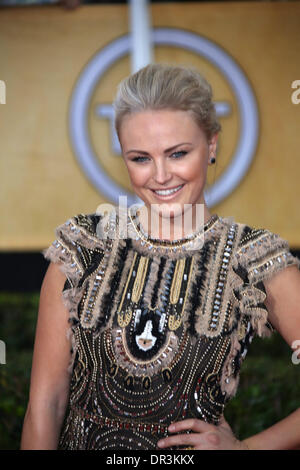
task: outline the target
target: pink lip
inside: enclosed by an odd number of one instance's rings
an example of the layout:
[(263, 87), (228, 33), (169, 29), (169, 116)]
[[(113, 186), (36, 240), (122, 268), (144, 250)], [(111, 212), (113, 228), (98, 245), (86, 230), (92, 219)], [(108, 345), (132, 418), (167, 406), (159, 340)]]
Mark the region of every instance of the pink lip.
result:
[[(184, 188), (185, 184), (183, 184), (183, 186), (178, 190), (174, 193), (170, 195), (159, 195), (156, 193), (154, 192), (157, 190), (152, 189), (153, 192), (156, 198), (163, 200), (168, 200), (173, 198), (177, 196), (181, 191)], [(180, 185), (177, 185), (172, 188), (156, 189), (159, 190), (168, 190), (176, 188), (176, 187)]]

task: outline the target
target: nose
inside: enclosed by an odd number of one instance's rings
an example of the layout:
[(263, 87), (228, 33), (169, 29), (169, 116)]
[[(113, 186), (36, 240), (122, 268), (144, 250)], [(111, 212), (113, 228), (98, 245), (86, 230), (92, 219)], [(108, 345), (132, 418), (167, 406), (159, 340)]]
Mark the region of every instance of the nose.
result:
[(172, 174), (168, 164), (169, 163), (164, 160), (166, 159), (159, 159), (161, 160), (155, 162), (154, 173), (153, 177), (156, 183), (163, 185), (170, 181), (172, 177)]

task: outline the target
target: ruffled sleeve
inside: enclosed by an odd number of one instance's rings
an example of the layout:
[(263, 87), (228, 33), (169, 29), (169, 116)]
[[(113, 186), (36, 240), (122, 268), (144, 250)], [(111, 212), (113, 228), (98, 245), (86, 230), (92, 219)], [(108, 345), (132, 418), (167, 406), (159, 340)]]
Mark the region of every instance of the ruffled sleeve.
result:
[(238, 277), (237, 283), (234, 289), (234, 294), (239, 303), (239, 307), (242, 314), (248, 317), (256, 335), (263, 337), (271, 335), (274, 329), (268, 319), (268, 310), (264, 303), (266, 296), (264, 281), (271, 278), (274, 274), (292, 265), (296, 265), (300, 270), (300, 260), (291, 254), (289, 245), (287, 241), (276, 234), (264, 229), (253, 229), (246, 226), (244, 230), (235, 256), (233, 268)]
[(105, 248), (105, 240), (101, 239), (97, 234), (97, 229), (101, 216), (96, 214), (79, 214), (72, 217), (55, 229), (55, 234), (56, 238), (48, 248), (42, 250), (43, 256), (51, 262), (58, 263), (61, 270), (66, 275), (66, 281), (63, 288), (62, 295), (63, 304), (66, 306), (69, 312), (69, 322), (71, 325), (68, 335), (72, 341), (72, 362), (69, 366), (71, 370), (76, 347), (73, 333), (73, 327), (79, 322), (78, 313), (78, 307), (83, 294), (87, 278), (97, 267), (102, 258)]

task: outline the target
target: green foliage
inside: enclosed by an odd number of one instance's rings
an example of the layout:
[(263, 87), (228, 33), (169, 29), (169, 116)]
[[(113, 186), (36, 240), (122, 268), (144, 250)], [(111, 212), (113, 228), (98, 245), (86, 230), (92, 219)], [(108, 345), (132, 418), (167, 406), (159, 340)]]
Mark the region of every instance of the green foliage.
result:
[[(299, 406), (299, 389), (300, 384), (299, 371), (300, 365), (294, 365), (291, 360), (292, 351), (279, 334), (274, 333), (271, 338), (255, 338), (252, 343), (242, 367), (238, 392), (228, 405), (225, 411), (225, 416), (237, 436), (242, 439), (259, 432), (285, 417)], [(34, 337), (38, 309), (39, 293), (0, 293), (0, 309), (1, 313), (0, 330), (0, 339), (6, 343), (6, 365), (0, 365), (0, 449), (19, 449), (22, 427), (29, 394), (30, 376)]]
[(6, 364), (0, 366), (0, 449), (8, 449), (10, 450), (19, 449), (21, 432), (29, 394), (30, 377), (34, 337), (35, 327), (38, 309), (39, 297), (39, 293), (0, 293), (0, 309), (1, 313), (0, 322), (0, 339), (4, 341), (6, 345)]
[(292, 351), (279, 334), (275, 332), (270, 338), (254, 338), (241, 370), (239, 387), (236, 395), (226, 407), (225, 416), (237, 436), (242, 439), (260, 432), (288, 415), (300, 406), (299, 390), (300, 386), (299, 365), (292, 364)]

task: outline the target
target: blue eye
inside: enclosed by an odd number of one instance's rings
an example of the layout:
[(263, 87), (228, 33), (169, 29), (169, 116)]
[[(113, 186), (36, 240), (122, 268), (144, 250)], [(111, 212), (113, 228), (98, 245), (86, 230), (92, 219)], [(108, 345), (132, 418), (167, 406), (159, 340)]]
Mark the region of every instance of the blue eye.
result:
[(177, 151), (179, 152), (175, 152), (171, 155), (172, 159), (174, 157), (176, 159), (182, 158), (183, 156), (187, 154), (187, 152), (185, 151)]
[(136, 156), (138, 157), (134, 157), (132, 160), (132, 161), (137, 162), (143, 162), (147, 160), (149, 158), (145, 156)]

